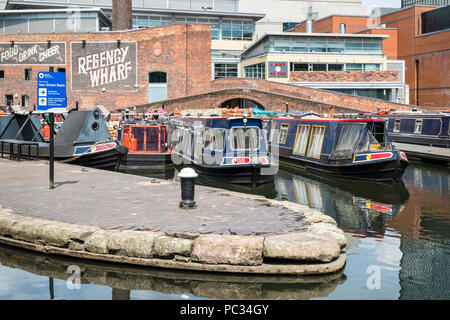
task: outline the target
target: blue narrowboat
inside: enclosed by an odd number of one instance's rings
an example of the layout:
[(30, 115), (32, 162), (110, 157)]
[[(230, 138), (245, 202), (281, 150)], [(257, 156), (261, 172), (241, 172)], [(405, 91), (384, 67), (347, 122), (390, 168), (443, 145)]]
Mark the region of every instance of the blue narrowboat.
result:
[(203, 179), (216, 180), (226, 183), (253, 184), (260, 184), (273, 181), (275, 172), (272, 168), (273, 162), (268, 150), (266, 134), (262, 127), (263, 123), (262, 118), (232, 117), (204, 117), (187, 116), (171, 118), (167, 123), (168, 131), (168, 139), (172, 152), (172, 161), (176, 167), (191, 166)]
[(386, 122), (386, 126), (391, 139), (400, 150), (405, 151), (408, 156), (424, 159), (428, 159), (449, 162), (450, 160), (450, 114), (437, 113), (433, 114), (429, 113), (410, 112), (408, 113), (399, 113), (382, 115)]
[(269, 122), (269, 141), (272, 154), (278, 153), (280, 164), (308, 168), (322, 172), (352, 178), (379, 181), (399, 181), (409, 163), (405, 153), (394, 149), (389, 139), (383, 119), (338, 119), (316, 118), (272, 118)]

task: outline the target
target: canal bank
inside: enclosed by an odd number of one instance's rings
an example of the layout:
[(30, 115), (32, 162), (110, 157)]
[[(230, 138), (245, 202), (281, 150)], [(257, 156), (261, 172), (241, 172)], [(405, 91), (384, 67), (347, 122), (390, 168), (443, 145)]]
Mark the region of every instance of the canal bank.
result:
[(42, 161), (30, 162), (16, 162), (0, 159), (0, 174), (2, 181), (0, 188), (0, 243), (44, 253), (87, 259), (146, 266), (199, 271), (263, 274), (286, 274), (303, 275), (332, 273), (341, 270), (345, 264), (345, 254), (346, 238), (333, 219), (313, 209), (286, 201), (270, 200), (260, 196), (248, 195), (206, 187), (196, 187), (197, 210), (185, 210), (178, 208), (180, 197), (180, 187), (179, 183), (57, 163), (55, 169), (55, 190), (48, 190), (48, 164)]

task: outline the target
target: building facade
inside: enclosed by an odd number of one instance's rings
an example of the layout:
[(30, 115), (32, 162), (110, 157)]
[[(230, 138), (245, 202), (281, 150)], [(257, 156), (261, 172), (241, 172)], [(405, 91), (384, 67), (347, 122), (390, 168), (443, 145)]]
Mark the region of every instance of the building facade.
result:
[(205, 61), (211, 60), (211, 34), (209, 26), (172, 24), (170, 25), (139, 30), (59, 33), (8, 34), (0, 36), (0, 105), (20, 105), (31, 110), (35, 107), (37, 90), (37, 74), (41, 71), (66, 72), (67, 87), (67, 109), (77, 107), (89, 109), (101, 104), (110, 110), (196, 94), (212, 81), (210, 63)]
[(321, 89), (401, 103), (407, 103), (404, 93), (404, 68), (402, 62), (387, 60), (386, 56), (382, 51), (382, 42), (389, 36), (370, 34), (340, 34), (318, 33), (289, 33), (268, 34), (261, 38), (242, 53), (241, 72), (248, 78), (259, 78), (274, 81)]

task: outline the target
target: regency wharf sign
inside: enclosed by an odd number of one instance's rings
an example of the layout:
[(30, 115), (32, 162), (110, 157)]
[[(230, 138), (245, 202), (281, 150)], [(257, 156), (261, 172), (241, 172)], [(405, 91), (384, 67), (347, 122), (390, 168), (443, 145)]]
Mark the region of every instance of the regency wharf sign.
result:
[(0, 64), (7, 65), (65, 65), (66, 61), (65, 57), (66, 53), (65, 43), (42, 42), (26, 43), (19, 43), (12, 42), (8, 43), (0, 43)]
[(85, 43), (71, 42), (72, 89), (99, 89), (97, 88), (128, 90), (135, 90), (135, 85), (137, 82), (137, 49), (136, 42), (89, 42)]

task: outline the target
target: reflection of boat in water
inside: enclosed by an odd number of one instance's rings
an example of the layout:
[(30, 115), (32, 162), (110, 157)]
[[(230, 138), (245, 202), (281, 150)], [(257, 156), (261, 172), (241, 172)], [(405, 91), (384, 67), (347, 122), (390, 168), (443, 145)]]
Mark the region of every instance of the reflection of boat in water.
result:
[(159, 167), (149, 167), (141, 168), (143, 167), (132, 168), (125, 166), (119, 166), (119, 167), (118, 171), (124, 173), (153, 178), (160, 179), (170, 180), (174, 179), (175, 173), (175, 169), (173, 166)]
[[(111, 137), (105, 122), (99, 110), (72, 110), (68, 114), (57, 134), (54, 139), (54, 154), (55, 160), (84, 166), (110, 170), (116, 170), (121, 157), (125, 155), (127, 150)], [(30, 154), (34, 156), (37, 152), (37, 145), (39, 149), (39, 158), (49, 159), (50, 144), (46, 142), (43, 133), (40, 115), (36, 114), (19, 114), (14, 114), (1, 117), (0, 122), (0, 139), (8, 141), (27, 141), (36, 142), (36, 144), (30, 146)], [(28, 147), (20, 153), (25, 157), (28, 153)], [(18, 150), (13, 150), (13, 153), (18, 153)]]
[[(400, 181), (408, 162), (404, 153), (394, 149), (390, 142), (382, 119), (341, 119), (315, 118), (286, 118), (272, 118), (269, 122), (269, 141), (272, 148), (279, 148), (280, 163), (285, 163), (292, 166), (298, 166), (325, 173), (358, 179), (380, 181)], [(274, 135), (278, 130), (278, 135)]]
[(408, 199), (408, 193), (403, 184), (393, 185), (388, 185), (390, 188), (390, 192), (397, 192), (399, 196), (386, 194), (385, 198), (382, 194), (375, 197), (377, 188), (379, 189), (387, 184), (372, 182), (372, 189), (373, 195), (367, 194), (369, 192), (360, 186), (352, 186), (356, 180), (342, 179), (341, 180), (324, 178), (320, 176), (309, 173), (295, 174), (280, 170), (275, 183), (279, 199), (295, 202), (305, 205), (320, 211), (330, 216), (335, 219), (339, 227), (345, 230), (354, 230), (362, 233), (373, 231), (381, 235), (384, 234), (386, 226), (385, 220), (387, 216), (396, 215), (400, 213), (403, 205)]
[(177, 167), (190, 166), (194, 168), (198, 174), (213, 180), (219, 180), (226, 183), (257, 184), (273, 181), (272, 160), (267, 150), (266, 136), (262, 129), (262, 120), (258, 118), (237, 117), (232, 118), (209, 116), (188, 116), (173, 118), (168, 122), (169, 130), (169, 142), (173, 152), (172, 160)]
[[(174, 271), (163, 269), (136, 267), (96, 262), (92, 262), (54, 256), (48, 256), (5, 246), (0, 246), (0, 263), (6, 267), (24, 270), (33, 274), (66, 281), (69, 275), (68, 266), (76, 266), (80, 268), (80, 284), (90, 284), (113, 287), (113, 298), (115, 290), (147, 290), (159, 292), (165, 294), (190, 294), (200, 297), (223, 299), (306, 299), (328, 296), (336, 287), (344, 282), (346, 278), (342, 270), (336, 273), (320, 276), (265, 276), (230, 274), (216, 274), (200, 272)], [(56, 295), (56, 299), (65, 298)]]

